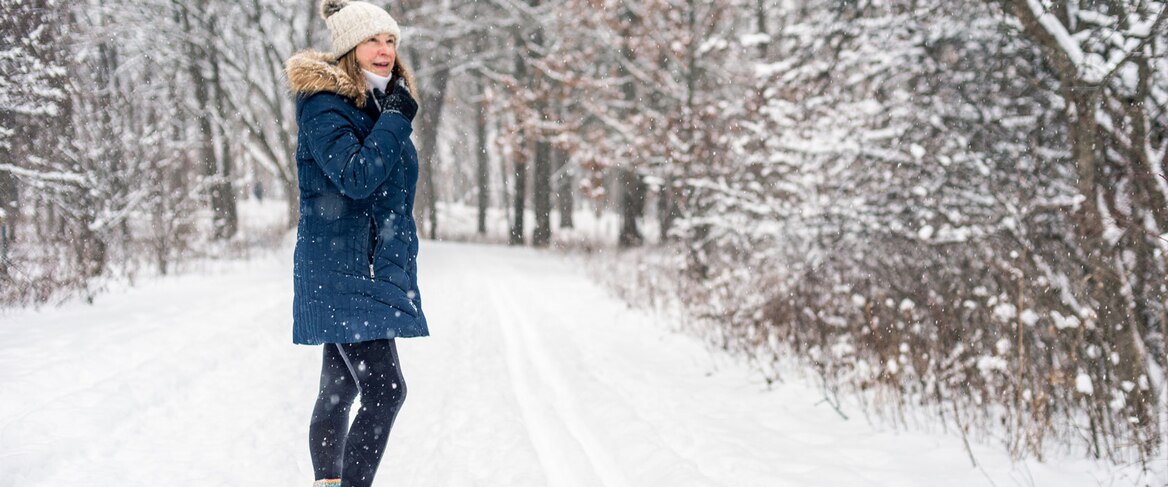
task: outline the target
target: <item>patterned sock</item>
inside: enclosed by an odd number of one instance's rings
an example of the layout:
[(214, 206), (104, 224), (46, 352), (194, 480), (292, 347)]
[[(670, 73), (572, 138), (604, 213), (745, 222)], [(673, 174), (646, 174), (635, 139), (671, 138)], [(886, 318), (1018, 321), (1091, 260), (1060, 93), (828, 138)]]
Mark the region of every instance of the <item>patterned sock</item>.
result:
[(316, 480), (313, 485), (313, 487), (337, 487), (341, 486), (341, 479), (323, 479), (321, 480)]

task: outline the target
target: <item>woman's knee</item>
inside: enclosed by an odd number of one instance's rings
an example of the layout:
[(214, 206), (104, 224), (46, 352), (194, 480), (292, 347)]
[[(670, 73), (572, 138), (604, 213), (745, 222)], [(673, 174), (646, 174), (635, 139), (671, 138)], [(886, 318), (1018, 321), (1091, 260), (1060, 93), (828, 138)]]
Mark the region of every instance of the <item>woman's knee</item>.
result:
[(404, 403), (406, 396), (406, 389), (404, 380), (399, 378), (379, 385), (375, 388), (371, 387), (368, 396), (362, 395), (361, 399), (362, 409), (368, 410), (380, 416), (386, 416), (386, 419), (392, 419), (400, 408)]
[(389, 382), (386, 387), (385, 393), (385, 397), (390, 406), (395, 409), (403, 404), (405, 400), (407, 392), (405, 381), (399, 376)]
[(390, 387), (391, 389), (391, 401), (394, 403), (395, 409), (400, 407), (404, 402), (407, 394), (407, 391), (405, 381), (399, 376), (397, 380), (391, 383)]
[(347, 410), (353, 403), (358, 395), (359, 391), (356, 385), (350, 378), (338, 376), (322, 382), (320, 390), (318, 394), (318, 404), (330, 409), (335, 408), (342, 408)]

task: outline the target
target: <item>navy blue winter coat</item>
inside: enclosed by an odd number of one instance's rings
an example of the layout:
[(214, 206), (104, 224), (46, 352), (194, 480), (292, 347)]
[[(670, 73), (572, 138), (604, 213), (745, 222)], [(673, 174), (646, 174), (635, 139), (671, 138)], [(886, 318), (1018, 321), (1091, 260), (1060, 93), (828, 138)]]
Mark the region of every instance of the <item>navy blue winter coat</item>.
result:
[(381, 115), (370, 98), (364, 109), (357, 106), (368, 95), (359, 92), (350, 78), (324, 53), (306, 51), (293, 56), (286, 64), (286, 73), (295, 96), (299, 135), (296, 153), (300, 195), (300, 215), (294, 261), (293, 343), (301, 344), (348, 343), (387, 338), (426, 336), (428, 332), (417, 283), (418, 238), (412, 214), (418, 171), (418, 158), (410, 137), (412, 126), (404, 116), (394, 113)]

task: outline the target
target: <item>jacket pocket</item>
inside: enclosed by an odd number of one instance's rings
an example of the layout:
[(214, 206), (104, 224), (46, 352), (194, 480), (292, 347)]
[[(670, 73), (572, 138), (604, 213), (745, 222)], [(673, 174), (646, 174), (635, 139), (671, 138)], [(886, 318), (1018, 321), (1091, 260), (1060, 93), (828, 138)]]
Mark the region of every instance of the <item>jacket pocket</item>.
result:
[(374, 217), (371, 214), (367, 219), (368, 224), (367, 227), (368, 237), (367, 241), (366, 254), (370, 277), (375, 277), (375, 262), (376, 250), (379, 245), (378, 225)]

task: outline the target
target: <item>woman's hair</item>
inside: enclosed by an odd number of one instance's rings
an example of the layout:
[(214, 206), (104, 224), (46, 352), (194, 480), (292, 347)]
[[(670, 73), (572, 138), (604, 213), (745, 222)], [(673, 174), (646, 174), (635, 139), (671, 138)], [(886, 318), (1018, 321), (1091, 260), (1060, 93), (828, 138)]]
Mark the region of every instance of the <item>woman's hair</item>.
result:
[[(356, 49), (352, 49), (341, 57), (338, 61), (338, 66), (352, 81), (355, 85), (359, 94), (355, 102), (359, 108), (364, 108), (369, 88), (366, 79), (358, 62), (356, 54)], [(400, 77), (404, 80), (413, 98), (418, 99), (418, 92), (412, 72), (403, 62), (400, 55), (396, 55), (391, 77), (395, 80)]]

